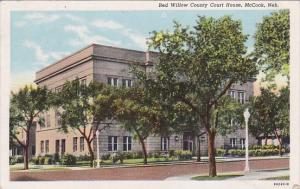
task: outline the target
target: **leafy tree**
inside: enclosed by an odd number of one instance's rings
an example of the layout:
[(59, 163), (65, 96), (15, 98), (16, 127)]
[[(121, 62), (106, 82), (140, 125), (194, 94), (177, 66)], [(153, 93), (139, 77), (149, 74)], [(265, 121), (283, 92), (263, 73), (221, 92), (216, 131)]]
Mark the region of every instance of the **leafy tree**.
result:
[[(31, 139), (30, 136), (31, 131), (34, 126), (34, 122), (38, 121), (41, 124), (43, 124), (42, 120), (43, 120), (40, 116), (42, 112), (48, 110), (51, 104), (51, 93), (45, 88), (39, 88), (41, 87), (34, 88), (31, 86), (26, 86), (21, 89), (16, 93), (12, 93), (10, 104), (10, 122), (9, 126), (10, 130), (10, 138), (15, 141), (23, 147), (24, 153), (23, 152), (24, 160), (24, 169), (28, 169), (29, 155), (29, 147)], [(21, 131), (25, 133), (25, 140), (21, 140), (20, 136)]]
[(290, 27), (289, 10), (279, 10), (281, 11), (274, 12), (269, 16), (264, 17), (262, 22), (257, 25), (257, 30), (255, 36), (255, 55), (258, 60), (258, 63), (262, 66), (263, 70), (267, 75), (267, 80), (272, 81), (277, 74), (281, 74), (287, 76), (288, 76), (289, 72), (289, 66), (290, 52), (289, 54), (290, 46)]
[[(90, 166), (93, 166), (94, 157), (94, 153), (92, 145), (96, 135), (97, 130), (100, 132), (110, 126), (111, 122), (110, 118), (112, 117), (114, 110), (113, 112), (112, 106), (114, 94), (111, 88), (101, 83), (92, 82), (87, 85), (83, 84), (77, 79), (75, 80), (66, 82), (62, 91), (58, 94), (57, 105), (62, 109), (61, 114), (61, 129), (67, 133), (69, 129), (73, 130), (77, 130), (84, 138), (87, 143), (88, 148), (90, 156)], [(102, 122), (107, 121), (107, 124)]]
[(135, 133), (135, 137), (137, 137), (142, 146), (142, 148), (144, 159), (144, 164), (147, 164), (147, 151), (145, 141), (151, 134), (168, 135), (170, 134), (171, 125), (180, 119), (178, 115), (172, 114), (170, 108), (176, 108), (174, 107), (170, 107), (162, 101), (157, 98), (153, 98), (146, 92), (144, 88), (138, 87), (137, 86), (130, 88), (122, 88), (118, 90), (119, 98), (114, 102), (116, 109), (115, 116), (117, 120), (121, 122), (126, 130), (130, 131)]
[(199, 16), (197, 20), (197, 24), (191, 29), (182, 26), (175, 22), (173, 32), (163, 31), (153, 32), (149, 42), (150, 47), (160, 52), (159, 61), (155, 66), (155, 70), (151, 73), (147, 73), (139, 72), (136, 68), (134, 71), (145, 87), (154, 86), (158, 89), (147, 91), (154, 96), (162, 96), (166, 100), (181, 102), (185, 104), (191, 108), (199, 122), (198, 127), (204, 129), (208, 137), (209, 176), (216, 176), (216, 172), (215, 149), (214, 145), (217, 132), (217, 124), (213, 124), (213, 120), (216, 120), (218, 107), (222, 106), (222, 98), (234, 83), (242, 84), (246, 82), (252, 77), (257, 74), (256, 65), (246, 55), (246, 47), (244, 44), (248, 37), (242, 33), (241, 22), (233, 20), (227, 16), (217, 19), (210, 17), (203, 17)]
[(269, 89), (261, 89), (261, 95), (253, 98), (250, 102), (250, 109), (251, 115), (249, 123), (249, 129), (252, 134), (257, 137), (261, 136), (265, 137), (265, 144), (266, 144), (268, 136), (272, 135), (276, 137), (279, 143), (279, 149), (280, 156), (282, 153), (282, 138), (289, 135), (289, 91), (288, 86), (280, 90), (279, 94), (276, 94)]

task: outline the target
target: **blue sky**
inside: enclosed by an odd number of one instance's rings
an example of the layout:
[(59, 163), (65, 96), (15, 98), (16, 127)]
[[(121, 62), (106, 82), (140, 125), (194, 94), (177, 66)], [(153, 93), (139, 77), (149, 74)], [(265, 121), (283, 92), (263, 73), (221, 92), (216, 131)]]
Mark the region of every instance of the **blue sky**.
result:
[(92, 43), (96, 43), (139, 50), (146, 50), (146, 39), (151, 31), (156, 30), (172, 30), (173, 19), (184, 25), (194, 26), (197, 15), (205, 16), (220, 17), (226, 15), (231, 15), (234, 19), (238, 19), (242, 21), (244, 33), (250, 35), (246, 45), (252, 50), (254, 41), (253, 38), (256, 28), (256, 24), (262, 21), (263, 16), (271, 15), (272, 10), (224, 11), (218, 11), (214, 10), (206, 11), (200, 10), (198, 11), (63, 11), (59, 12), (55, 11), (42, 12), (24, 11), (13, 12), (11, 16), (11, 90), (16, 90), (26, 84), (32, 83), (35, 77), (35, 72), (67, 55), (80, 49)]

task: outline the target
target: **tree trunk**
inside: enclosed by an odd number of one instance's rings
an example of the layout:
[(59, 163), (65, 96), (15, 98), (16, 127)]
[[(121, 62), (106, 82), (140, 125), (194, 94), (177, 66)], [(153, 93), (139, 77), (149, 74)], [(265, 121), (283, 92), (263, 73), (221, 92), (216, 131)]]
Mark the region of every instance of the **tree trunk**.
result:
[(23, 150), (24, 148), (24, 156), (23, 154), (24, 160), (24, 170), (28, 170), (29, 168), (28, 163), (29, 165), (29, 145), (27, 144), (28, 145), (24, 146)]
[(268, 135), (266, 133), (264, 136), (265, 138), (264, 145), (267, 145)]
[(275, 132), (275, 135), (278, 141), (279, 147), (278, 145), (279, 149), (279, 155), (282, 156), (282, 143), (281, 136), (277, 134), (276, 130)]
[(209, 171), (209, 175), (210, 177), (214, 177), (217, 176), (216, 168), (215, 153), (215, 148), (214, 144), (215, 138), (215, 131), (209, 131), (208, 134), (208, 157)]
[(144, 139), (140, 139), (141, 145), (142, 143), (142, 147), (144, 158), (144, 164), (147, 164), (147, 152)]
[(200, 141), (200, 136), (201, 135), (197, 136), (197, 142), (198, 146), (197, 153), (197, 162), (200, 162), (201, 160), (201, 149), (200, 144), (201, 146)]
[(89, 153), (90, 153), (90, 167), (93, 167), (94, 161), (94, 152), (92, 148), (92, 144), (91, 146), (93, 140), (89, 141), (87, 141)]

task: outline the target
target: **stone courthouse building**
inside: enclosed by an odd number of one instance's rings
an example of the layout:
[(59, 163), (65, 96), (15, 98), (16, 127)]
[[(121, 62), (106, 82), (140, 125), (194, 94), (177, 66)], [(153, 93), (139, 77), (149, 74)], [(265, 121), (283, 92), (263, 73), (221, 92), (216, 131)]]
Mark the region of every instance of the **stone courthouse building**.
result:
[[(146, 52), (106, 46), (95, 44), (89, 46), (76, 52), (37, 72), (35, 83), (40, 86), (45, 86), (50, 90), (55, 92), (60, 91), (67, 80), (73, 80), (77, 77), (83, 83), (88, 83), (92, 81), (96, 81), (115, 86), (124, 86), (131, 87), (134, 83), (134, 77), (129, 71), (130, 64), (137, 64), (146, 72), (151, 71), (158, 57), (158, 53), (146, 51)], [(45, 114), (45, 126), (42, 127), (37, 124), (36, 133), (36, 155), (41, 155), (59, 153), (66, 153), (76, 155), (80, 155), (89, 154), (85, 140), (77, 130), (71, 131), (67, 134), (59, 131), (60, 125), (60, 116), (55, 110), (51, 110)], [(141, 151), (142, 149), (138, 140), (133, 138), (133, 134), (121, 128), (120, 124), (116, 123), (100, 133), (100, 153), (103, 154), (119, 151)], [(182, 150), (189, 150), (195, 153), (197, 148), (196, 138), (192, 132), (185, 132), (180, 134), (175, 134), (166, 137), (156, 136), (151, 136), (146, 139), (146, 147), (149, 153), (155, 151)], [(245, 143), (245, 132), (242, 130), (238, 130), (233, 133), (225, 136), (216, 136), (216, 148), (222, 147), (243, 148)], [(253, 82), (249, 81), (243, 85), (234, 85), (228, 92), (228, 94), (243, 104), (253, 94)], [(207, 153), (207, 137), (202, 135), (200, 148), (203, 155)], [(249, 144), (256, 144), (256, 139), (250, 136)]]

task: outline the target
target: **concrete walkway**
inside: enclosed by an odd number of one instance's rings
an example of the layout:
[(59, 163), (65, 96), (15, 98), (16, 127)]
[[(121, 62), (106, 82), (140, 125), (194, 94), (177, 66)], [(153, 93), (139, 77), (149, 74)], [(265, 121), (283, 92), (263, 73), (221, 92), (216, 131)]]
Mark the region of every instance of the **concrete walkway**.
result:
[[(274, 170), (263, 170), (251, 171), (243, 176), (235, 177), (228, 179), (225, 180), (259, 180), (273, 177), (284, 176), (288, 176), (289, 174), (289, 170), (287, 169), (276, 169)], [(185, 175), (173, 177), (169, 177), (164, 180), (178, 180), (182, 181), (186, 180), (187, 181), (192, 179), (193, 177), (198, 176), (200, 175), (198, 174), (193, 174), (189, 175)], [(243, 174), (243, 172), (230, 172), (227, 174)]]

